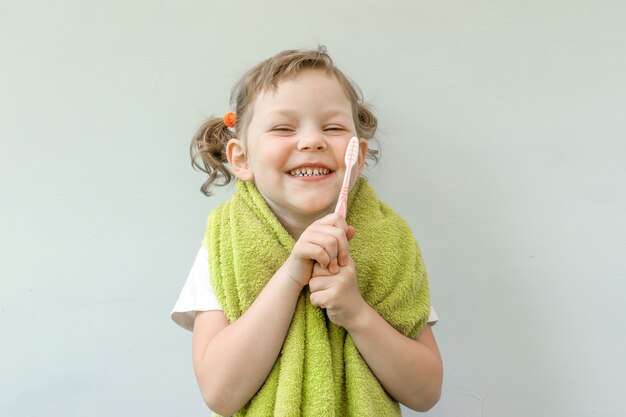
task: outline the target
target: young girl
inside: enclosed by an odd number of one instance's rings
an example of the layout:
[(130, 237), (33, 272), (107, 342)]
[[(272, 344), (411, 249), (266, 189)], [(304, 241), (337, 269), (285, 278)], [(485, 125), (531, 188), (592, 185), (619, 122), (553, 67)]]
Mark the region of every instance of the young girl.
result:
[(399, 402), (415, 410), (429, 410), (439, 399), (442, 382), (442, 361), (429, 323), (436, 321), (430, 309), (428, 282), (417, 243), (406, 223), (377, 197), (365, 178), (359, 177), (349, 194), (347, 219), (334, 212), (345, 171), (344, 155), (351, 136), (360, 137), (358, 162), (355, 168), (361, 174), (367, 157), (375, 158), (377, 154), (367, 148), (377, 128), (377, 119), (363, 103), (358, 89), (337, 69), (323, 47), (312, 51), (284, 51), (248, 71), (233, 90), (232, 102), (237, 112), (206, 121), (191, 143), (192, 164), (210, 175), (201, 190), (209, 196), (211, 185), (226, 185), (236, 176), (236, 190), (233, 197), (210, 213), (203, 245), (172, 314), (174, 321), (193, 331), (193, 365), (204, 401), (219, 415), (282, 416), (400, 416)]

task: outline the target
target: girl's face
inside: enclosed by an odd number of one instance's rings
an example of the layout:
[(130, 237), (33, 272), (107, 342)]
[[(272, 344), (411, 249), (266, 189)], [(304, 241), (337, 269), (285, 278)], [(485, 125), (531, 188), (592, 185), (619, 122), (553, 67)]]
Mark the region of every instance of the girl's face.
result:
[[(242, 142), (234, 140), (229, 143), (227, 152), (234, 174), (242, 180), (254, 180), (259, 191), (279, 219), (293, 221), (312, 221), (332, 212), (337, 201), (345, 170), (344, 156), (350, 138), (356, 134), (351, 104), (338, 80), (321, 70), (307, 69), (302, 71), (294, 78), (285, 80), (279, 83), (276, 91), (266, 91), (259, 94), (253, 104), (252, 117)], [(354, 168), (361, 174), (367, 150), (367, 141), (361, 138), (358, 166)]]

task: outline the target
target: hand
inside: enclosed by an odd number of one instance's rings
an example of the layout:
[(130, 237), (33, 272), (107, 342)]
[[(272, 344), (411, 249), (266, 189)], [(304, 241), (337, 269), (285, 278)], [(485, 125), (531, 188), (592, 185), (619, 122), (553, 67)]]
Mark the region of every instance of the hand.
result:
[(355, 325), (367, 305), (360, 292), (356, 276), (356, 269), (352, 259), (349, 255), (347, 265), (339, 268), (339, 273), (332, 275), (326, 275), (322, 276), (314, 275), (309, 282), (309, 286), (311, 293), (311, 303), (316, 306), (325, 309), (330, 320), (337, 325), (344, 327), (348, 332)]
[[(315, 277), (316, 276), (328, 276), (335, 275), (335, 273), (326, 268), (322, 267), (321, 264), (316, 262), (313, 267), (313, 270), (311, 276)], [(349, 225), (346, 233), (346, 237), (349, 242), (356, 234), (356, 231), (354, 227)], [(339, 262), (339, 267), (347, 266), (347, 263)]]
[(311, 224), (302, 234), (296, 243), (289, 257), (283, 266), (289, 277), (302, 287), (306, 286), (311, 278), (314, 265), (318, 265), (330, 274), (337, 274), (340, 270), (340, 266), (347, 265), (349, 256), (347, 242), (355, 233), (354, 228), (348, 225), (340, 215), (334, 213), (326, 216)]

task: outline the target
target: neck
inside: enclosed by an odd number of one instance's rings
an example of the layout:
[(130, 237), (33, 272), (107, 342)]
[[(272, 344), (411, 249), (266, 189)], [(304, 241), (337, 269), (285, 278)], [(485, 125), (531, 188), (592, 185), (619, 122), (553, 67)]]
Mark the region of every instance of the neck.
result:
[(270, 209), (276, 216), (279, 221), (296, 242), (301, 235), (312, 223), (328, 214), (332, 213), (332, 209), (329, 209), (323, 212), (307, 213), (295, 213), (291, 212), (287, 213), (283, 211), (278, 210), (269, 203), (268, 204)]

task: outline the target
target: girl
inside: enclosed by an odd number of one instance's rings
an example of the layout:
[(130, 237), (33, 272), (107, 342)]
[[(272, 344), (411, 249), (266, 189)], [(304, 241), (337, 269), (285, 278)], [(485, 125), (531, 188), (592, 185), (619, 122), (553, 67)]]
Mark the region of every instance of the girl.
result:
[(400, 416), (398, 401), (415, 410), (429, 410), (439, 399), (442, 382), (442, 363), (432, 331), (426, 323), (435, 321), (430, 312), (428, 283), (418, 247), (405, 221), (379, 200), (365, 179), (360, 177), (349, 193), (347, 220), (334, 212), (345, 170), (344, 155), (351, 136), (360, 137), (357, 171), (361, 174), (367, 157), (376, 159), (376, 153), (367, 147), (376, 130), (377, 120), (363, 103), (358, 89), (337, 69), (323, 47), (312, 51), (285, 51), (255, 66), (234, 87), (231, 101), (237, 112), (206, 121), (194, 138), (191, 146), (192, 164), (210, 175), (201, 190), (209, 196), (211, 185), (226, 185), (236, 176), (235, 196), (210, 213), (203, 245), (171, 317), (193, 332), (193, 365), (204, 401), (219, 415), (290, 416)]

